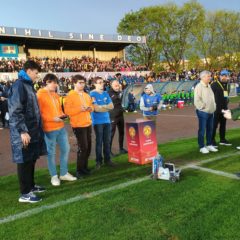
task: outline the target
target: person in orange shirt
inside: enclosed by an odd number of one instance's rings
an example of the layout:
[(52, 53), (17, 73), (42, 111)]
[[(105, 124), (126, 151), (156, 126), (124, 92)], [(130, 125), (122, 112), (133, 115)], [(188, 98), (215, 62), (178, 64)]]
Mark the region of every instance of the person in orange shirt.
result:
[[(68, 159), (70, 148), (68, 140), (68, 136), (66, 131), (64, 125), (63, 119), (67, 117), (63, 112), (61, 106), (60, 102), (60, 98), (56, 91), (58, 85), (58, 81), (57, 77), (53, 74), (48, 74), (44, 77), (43, 81), (46, 86), (38, 91), (37, 94), (38, 102), (42, 119), (45, 141), (47, 146), (48, 158), (48, 167), (51, 177), (51, 184), (54, 186), (60, 186), (60, 180), (71, 181), (75, 181), (76, 177), (72, 176), (68, 171)], [(58, 178), (56, 167), (55, 154), (56, 156), (56, 144), (58, 144), (60, 148), (60, 177)]]
[(88, 168), (88, 159), (90, 155), (91, 151), (91, 142), (92, 122), (90, 113), (94, 110), (91, 98), (88, 94), (84, 92), (85, 84), (86, 84), (86, 80), (83, 76), (79, 75), (72, 76), (72, 81), (74, 85), (74, 90), (70, 91), (68, 95), (65, 99), (64, 105), (64, 109), (65, 113), (69, 116), (71, 125), (77, 141), (78, 146), (77, 159), (77, 167), (76, 174), (77, 178), (81, 178), (86, 175), (90, 175), (90, 171)]

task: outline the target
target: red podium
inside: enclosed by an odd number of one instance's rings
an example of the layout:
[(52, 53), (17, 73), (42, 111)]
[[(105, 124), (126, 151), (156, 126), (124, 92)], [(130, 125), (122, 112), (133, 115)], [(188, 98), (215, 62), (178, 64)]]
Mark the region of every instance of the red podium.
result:
[(152, 162), (153, 158), (157, 155), (157, 148), (156, 129), (155, 122), (153, 121), (141, 119), (136, 119), (136, 121), (130, 122), (126, 122), (126, 134), (127, 138), (128, 152), (129, 162), (131, 162), (142, 165), (145, 164)]

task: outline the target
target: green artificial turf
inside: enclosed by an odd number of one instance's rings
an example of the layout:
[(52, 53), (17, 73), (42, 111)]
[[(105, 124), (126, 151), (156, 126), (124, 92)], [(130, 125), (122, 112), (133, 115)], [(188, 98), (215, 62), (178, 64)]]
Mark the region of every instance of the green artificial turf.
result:
[[(187, 169), (182, 172), (181, 180), (176, 183), (158, 180), (147, 180), (120, 190), (114, 190), (95, 197), (45, 211), (35, 215), (0, 225), (0, 239), (79, 239), (161, 239), (175, 240), (182, 239), (204, 240), (213, 239), (239, 239), (238, 234), (240, 215), (240, 209), (238, 205), (240, 194), (239, 181), (196, 170)], [(151, 171), (151, 165), (139, 166), (128, 162), (127, 155), (122, 155), (113, 159), (118, 165), (114, 168), (104, 167), (97, 171), (93, 171), (92, 175), (76, 182), (64, 183), (59, 187), (51, 187), (48, 169), (41, 169), (36, 172), (36, 182), (47, 187), (47, 191), (41, 194), (43, 201), (36, 204), (18, 204), (18, 184), (16, 175), (0, 177), (0, 218), (64, 200), (74, 197), (80, 194), (85, 194), (149, 175)], [(234, 147), (240, 144), (240, 129), (228, 130), (227, 137), (233, 143), (233, 147), (220, 146), (218, 153), (203, 155), (199, 153), (196, 139), (183, 139), (159, 145), (159, 151), (164, 157), (166, 162), (170, 161), (180, 166), (190, 162), (199, 162), (232, 152), (233, 156), (202, 165), (206, 167), (234, 173), (240, 168), (238, 159), (239, 155), (235, 155), (236, 151)], [(70, 164), (70, 172), (75, 173), (75, 164)], [(90, 167), (94, 170), (94, 162), (90, 160)]]

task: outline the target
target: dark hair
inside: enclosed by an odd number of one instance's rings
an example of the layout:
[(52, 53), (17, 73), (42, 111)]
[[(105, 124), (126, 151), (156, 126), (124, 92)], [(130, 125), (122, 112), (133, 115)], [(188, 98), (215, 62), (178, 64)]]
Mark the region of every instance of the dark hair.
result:
[(29, 61), (26, 61), (23, 67), (23, 68), (26, 72), (28, 69), (34, 70), (38, 70), (40, 73), (41, 67), (40, 68), (39, 64), (32, 60), (27, 60)]
[(98, 80), (103, 80), (103, 78), (98, 76), (94, 78), (93, 77), (92, 83), (95, 84), (96, 84)]
[(47, 73), (43, 79), (43, 83), (46, 84), (48, 82), (54, 82), (58, 83), (58, 79), (56, 75), (51, 73), (48, 73), (48, 75)]
[(121, 76), (121, 73), (118, 73), (115, 75), (116, 77)]
[(76, 84), (79, 80), (83, 80), (86, 84), (86, 77), (85, 79), (82, 75), (76, 74), (78, 75), (74, 75), (72, 78), (72, 83)]

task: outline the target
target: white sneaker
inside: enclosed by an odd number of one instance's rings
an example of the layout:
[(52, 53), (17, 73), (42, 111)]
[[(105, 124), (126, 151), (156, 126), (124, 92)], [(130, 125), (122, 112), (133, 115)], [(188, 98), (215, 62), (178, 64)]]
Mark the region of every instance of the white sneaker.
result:
[(209, 153), (209, 150), (205, 147), (204, 147), (200, 149), (200, 153), (205, 154)]
[(57, 175), (56, 175), (52, 177), (51, 180), (51, 184), (54, 186), (60, 186), (60, 181)]
[(236, 149), (239, 150), (240, 150), (240, 146), (237, 146)]
[(73, 181), (77, 180), (77, 178), (73, 176), (69, 173), (65, 174), (64, 176), (60, 176), (60, 180), (69, 181)]
[(136, 109), (134, 112), (135, 113), (137, 113)]
[(217, 149), (211, 145), (210, 145), (206, 147), (208, 151), (213, 152), (218, 152), (218, 149)]

